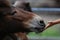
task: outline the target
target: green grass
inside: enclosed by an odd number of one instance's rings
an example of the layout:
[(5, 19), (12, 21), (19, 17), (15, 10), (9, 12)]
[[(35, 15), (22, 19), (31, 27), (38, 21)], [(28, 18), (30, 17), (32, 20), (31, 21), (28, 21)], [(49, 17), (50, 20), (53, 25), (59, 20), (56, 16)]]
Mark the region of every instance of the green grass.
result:
[(60, 26), (59, 28), (60, 25), (56, 25), (44, 31), (41, 35), (44, 36), (60, 36)]

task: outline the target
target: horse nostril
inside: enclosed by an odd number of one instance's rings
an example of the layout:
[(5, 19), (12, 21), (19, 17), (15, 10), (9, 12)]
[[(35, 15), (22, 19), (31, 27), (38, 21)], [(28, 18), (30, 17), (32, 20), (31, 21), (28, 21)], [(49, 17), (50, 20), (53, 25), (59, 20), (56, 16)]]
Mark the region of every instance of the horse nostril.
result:
[(44, 21), (42, 19), (40, 22), (40, 25), (42, 29), (46, 26)]
[(44, 23), (43, 19), (42, 21), (41, 19), (40, 23)]

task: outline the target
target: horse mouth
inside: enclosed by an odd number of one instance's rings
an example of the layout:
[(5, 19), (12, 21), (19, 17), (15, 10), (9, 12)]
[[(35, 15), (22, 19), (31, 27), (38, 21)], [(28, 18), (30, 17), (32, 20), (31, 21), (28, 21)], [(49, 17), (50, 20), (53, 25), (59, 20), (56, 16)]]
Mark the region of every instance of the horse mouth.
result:
[(44, 31), (44, 29), (39, 29), (39, 31), (38, 29), (36, 33), (40, 33)]
[(35, 29), (31, 28), (31, 30), (30, 28), (31, 32), (40, 33), (44, 31), (44, 29)]

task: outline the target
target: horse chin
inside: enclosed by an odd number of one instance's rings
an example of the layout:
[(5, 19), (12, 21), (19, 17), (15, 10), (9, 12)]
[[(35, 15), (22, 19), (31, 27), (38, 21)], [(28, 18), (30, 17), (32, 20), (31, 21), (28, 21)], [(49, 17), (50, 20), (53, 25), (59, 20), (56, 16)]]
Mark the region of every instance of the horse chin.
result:
[(37, 33), (42, 33), (44, 31), (42, 29), (36, 32)]
[(43, 32), (43, 29), (38, 30), (36, 29), (32, 29), (34, 28), (30, 29), (30, 32), (40, 33)]

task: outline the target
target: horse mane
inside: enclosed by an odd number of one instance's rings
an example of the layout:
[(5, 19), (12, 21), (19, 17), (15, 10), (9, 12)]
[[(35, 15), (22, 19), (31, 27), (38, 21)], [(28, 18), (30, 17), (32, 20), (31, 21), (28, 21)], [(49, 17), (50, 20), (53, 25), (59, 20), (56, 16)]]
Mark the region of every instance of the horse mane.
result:
[(0, 0), (0, 17), (2, 17), (7, 14), (11, 13), (11, 6), (9, 0)]
[(10, 3), (9, 0), (0, 0), (0, 8), (5, 7), (10, 7)]

